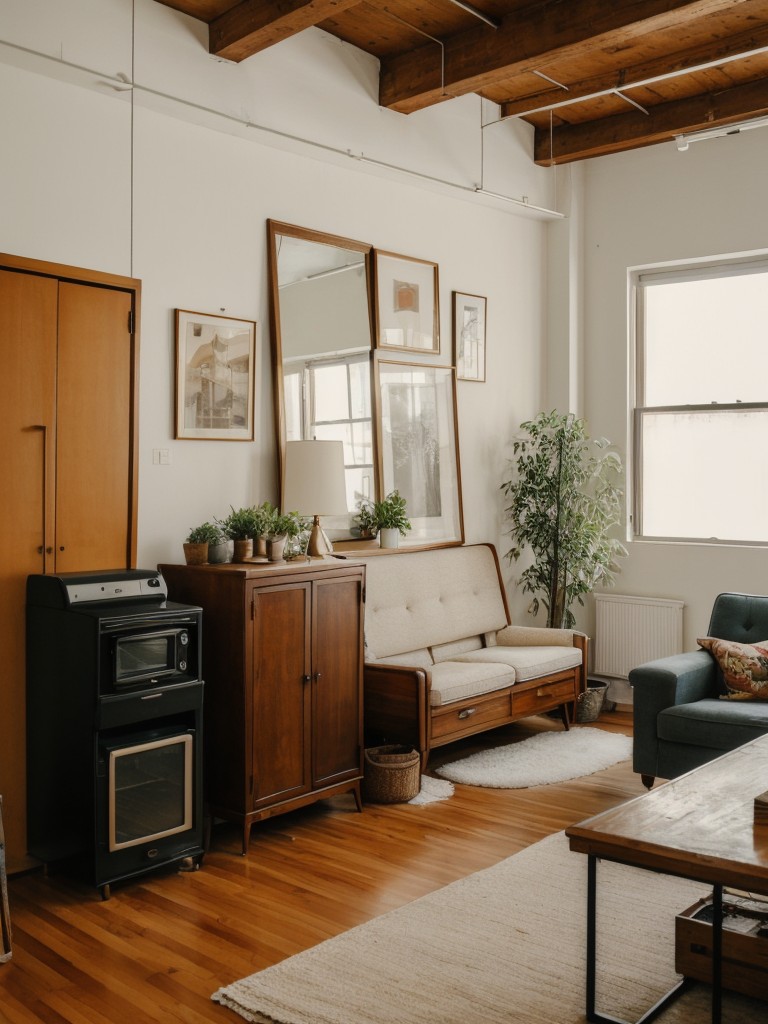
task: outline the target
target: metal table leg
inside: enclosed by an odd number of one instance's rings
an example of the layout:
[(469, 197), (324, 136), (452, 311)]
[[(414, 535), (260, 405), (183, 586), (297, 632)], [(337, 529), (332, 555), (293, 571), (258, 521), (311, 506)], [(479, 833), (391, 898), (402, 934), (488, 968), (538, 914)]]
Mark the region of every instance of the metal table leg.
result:
[[(597, 857), (589, 853), (588, 859), (587, 924), (586, 1018), (594, 1024), (629, 1024), (620, 1018), (602, 1014), (596, 1010), (596, 970), (597, 946)], [(644, 1024), (652, 1020), (688, 987), (689, 979), (683, 978), (638, 1020), (637, 1024)], [(714, 990), (713, 993), (713, 1024), (720, 1024), (719, 1017), (715, 1023), (714, 1010)]]

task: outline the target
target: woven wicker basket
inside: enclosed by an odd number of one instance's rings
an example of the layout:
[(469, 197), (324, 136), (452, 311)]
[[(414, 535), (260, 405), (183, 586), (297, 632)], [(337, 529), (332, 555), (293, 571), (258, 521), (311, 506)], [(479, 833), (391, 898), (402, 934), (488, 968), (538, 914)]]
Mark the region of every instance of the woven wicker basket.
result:
[(366, 749), (363, 788), (364, 799), (371, 803), (391, 803), (406, 802), (414, 798), (420, 792), (420, 755), (414, 748), (402, 745), (386, 745)]

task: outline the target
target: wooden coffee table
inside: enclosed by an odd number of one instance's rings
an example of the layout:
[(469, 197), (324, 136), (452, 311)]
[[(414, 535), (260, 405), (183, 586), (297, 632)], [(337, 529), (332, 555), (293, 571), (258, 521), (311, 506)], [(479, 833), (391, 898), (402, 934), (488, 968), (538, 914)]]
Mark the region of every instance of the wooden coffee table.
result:
[[(595, 1006), (597, 907), (597, 860), (603, 859), (713, 885), (713, 954), (712, 1021), (717, 1024), (721, 1021), (722, 891), (724, 885), (768, 895), (768, 824), (754, 825), (754, 798), (768, 789), (768, 735), (753, 741), (701, 767), (613, 809), (566, 829), (572, 851), (588, 854), (587, 949), (586, 1018), (592, 1022), (617, 1024), (617, 1018), (600, 1014)], [(642, 1022), (653, 1018), (685, 987), (684, 979), (643, 1016)]]

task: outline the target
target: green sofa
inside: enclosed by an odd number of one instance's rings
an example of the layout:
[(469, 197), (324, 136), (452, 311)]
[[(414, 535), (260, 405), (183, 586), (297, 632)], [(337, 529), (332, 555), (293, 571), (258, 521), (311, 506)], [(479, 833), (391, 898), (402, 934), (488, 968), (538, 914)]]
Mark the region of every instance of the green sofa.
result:
[[(634, 726), (633, 767), (649, 789), (657, 778), (672, 779), (768, 732), (768, 701), (739, 701), (720, 699), (726, 690), (721, 671), (710, 651), (700, 649), (649, 662), (630, 671), (629, 680), (633, 688)], [(768, 597), (724, 592), (716, 598), (707, 632), (698, 634), (751, 645), (768, 640)]]

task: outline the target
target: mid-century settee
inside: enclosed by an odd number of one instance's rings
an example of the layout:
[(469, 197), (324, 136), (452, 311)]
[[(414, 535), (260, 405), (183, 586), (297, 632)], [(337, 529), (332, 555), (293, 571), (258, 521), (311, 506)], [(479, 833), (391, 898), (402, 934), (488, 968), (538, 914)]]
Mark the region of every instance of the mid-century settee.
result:
[(558, 707), (566, 729), (578, 696), (586, 687), (587, 636), (572, 630), (512, 626), (497, 556), (492, 545), (478, 544), (417, 551), (402, 551), (366, 557), (365, 664), (364, 682), (366, 744), (391, 743), (414, 745), (425, 768), (431, 749), (464, 737)]

